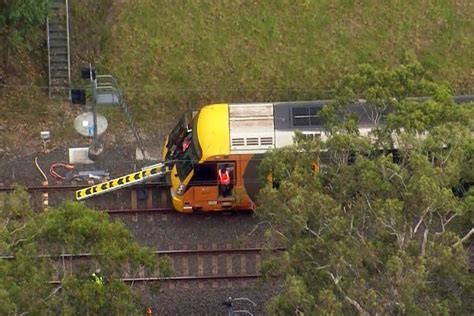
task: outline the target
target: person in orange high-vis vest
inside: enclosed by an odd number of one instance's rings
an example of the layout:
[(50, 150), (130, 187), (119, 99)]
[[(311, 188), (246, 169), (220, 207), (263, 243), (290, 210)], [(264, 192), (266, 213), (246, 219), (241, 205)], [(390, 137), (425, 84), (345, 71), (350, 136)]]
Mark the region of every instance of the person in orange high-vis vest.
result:
[(230, 193), (230, 183), (231, 181), (229, 172), (226, 167), (222, 168), (218, 170), (218, 175), (219, 193), (222, 197), (226, 197), (231, 194)]

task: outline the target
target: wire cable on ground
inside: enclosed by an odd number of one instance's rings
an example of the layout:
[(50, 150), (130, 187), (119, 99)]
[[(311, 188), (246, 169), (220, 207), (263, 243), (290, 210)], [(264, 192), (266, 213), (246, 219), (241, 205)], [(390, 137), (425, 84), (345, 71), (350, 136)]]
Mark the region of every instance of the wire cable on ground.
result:
[(48, 181), (48, 178), (47, 177), (39, 165), (38, 161), (38, 157), (35, 157), (34, 162), (37, 169), (41, 174), (46, 182)]
[(50, 175), (57, 179), (58, 180), (65, 180), (65, 177), (57, 173), (55, 170), (58, 167), (62, 167), (66, 169), (67, 170), (72, 170), (76, 167), (75, 166), (70, 164), (64, 163), (52, 163), (49, 170)]

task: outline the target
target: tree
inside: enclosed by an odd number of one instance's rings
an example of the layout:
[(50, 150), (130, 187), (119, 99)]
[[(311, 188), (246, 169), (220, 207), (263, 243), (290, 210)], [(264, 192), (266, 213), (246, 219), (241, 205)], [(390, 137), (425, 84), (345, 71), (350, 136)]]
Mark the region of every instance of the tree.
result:
[[(14, 193), (1, 196), (0, 217), (0, 250), (2, 254), (13, 255), (14, 259), (0, 261), (0, 314), (64, 314), (68, 315), (89, 314), (98, 315), (121, 314), (134, 314), (142, 312), (143, 308), (138, 297), (129, 287), (119, 280), (126, 273), (136, 275), (139, 269), (143, 268), (152, 273), (157, 270), (166, 275), (170, 267), (168, 260), (158, 260), (151, 250), (136, 244), (123, 224), (119, 222), (111, 222), (106, 214), (89, 209), (82, 204), (71, 202), (38, 215), (28, 207), (28, 194), (20, 189)], [(72, 268), (64, 259), (60, 261), (60, 254), (91, 253), (92, 257), (74, 264)], [(99, 284), (92, 279), (91, 274), (99, 268), (104, 284)], [(48, 284), (56, 279), (60, 284)]]
[[(346, 99), (362, 98), (371, 99), (370, 91), (384, 91), (377, 99), (378, 104), (391, 104), (392, 112), (386, 115), (385, 123), (369, 138), (361, 137), (354, 128), (346, 128), (346, 122), (337, 120), (342, 116), (333, 117), (326, 142), (306, 142), (301, 138), (295, 146), (276, 150), (268, 155), (262, 164), (262, 174), (269, 174), (278, 168), (287, 172), (278, 174), (279, 187), (268, 185), (260, 193), (258, 215), (271, 224), (268, 233), (271, 243), (283, 244), (287, 249), (283, 256), (273, 258), (264, 265), (263, 271), (269, 275), (280, 274), (285, 283), (284, 291), (272, 300), (268, 307), (271, 314), (417, 314), (468, 314), (470, 307), (468, 301), (474, 288), (472, 276), (468, 272), (468, 258), (463, 246), (472, 230), (473, 198), (472, 190), (462, 195), (455, 195), (453, 188), (472, 171), (472, 138), (474, 127), (474, 105), (453, 105), (448, 89), (434, 84), (419, 75), (419, 66), (403, 66), (394, 70), (374, 70), (365, 65), (361, 72), (352, 77), (359, 78), (366, 76), (364, 89), (358, 90), (360, 81), (344, 80), (338, 91), (351, 91)], [(425, 102), (414, 102), (406, 99), (413, 86), (425, 86), (432, 97)], [(320, 173), (311, 172), (309, 161), (319, 160), (319, 156), (328, 156)], [(392, 80), (380, 81), (375, 78), (386, 78), (401, 72), (413, 80), (402, 80), (395, 86)], [(342, 106), (331, 114), (345, 110)]]
[(42, 34), (43, 30), (39, 27), (44, 24), (50, 11), (50, 0), (4, 0), (0, 2), (0, 39), (5, 56), (7, 57), (11, 51), (18, 50), (30, 47), (30, 43), (38, 34)]

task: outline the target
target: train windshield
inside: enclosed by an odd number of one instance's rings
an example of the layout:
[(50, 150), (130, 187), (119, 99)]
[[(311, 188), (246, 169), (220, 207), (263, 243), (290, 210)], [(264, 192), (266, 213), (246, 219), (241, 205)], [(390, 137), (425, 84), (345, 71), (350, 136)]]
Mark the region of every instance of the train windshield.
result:
[(168, 138), (168, 142), (167, 142), (166, 146), (168, 149), (172, 149), (173, 147), (178, 145), (183, 141), (186, 136), (191, 125), (189, 120), (188, 115), (183, 115), (178, 122), (171, 132)]
[(184, 138), (180, 145), (177, 151), (178, 155), (173, 158), (177, 160), (176, 165), (178, 177), (182, 181), (186, 178), (193, 169), (194, 165), (198, 163), (202, 156), (201, 150), (198, 139), (197, 126), (197, 121), (198, 115), (196, 115), (192, 123), (192, 129), (188, 131), (187, 135)]

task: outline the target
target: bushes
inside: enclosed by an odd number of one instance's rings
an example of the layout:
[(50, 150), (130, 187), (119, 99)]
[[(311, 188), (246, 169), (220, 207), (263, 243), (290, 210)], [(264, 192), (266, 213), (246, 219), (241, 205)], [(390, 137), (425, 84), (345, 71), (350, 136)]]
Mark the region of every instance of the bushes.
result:
[(45, 20), (49, 12), (49, 0), (10, 0), (1, 2), (0, 9), (0, 41), (3, 43), (1, 52), (4, 57), (8, 57), (9, 53), (16, 50), (31, 49), (32, 43), (36, 40), (43, 30), (39, 26), (45, 23)]

